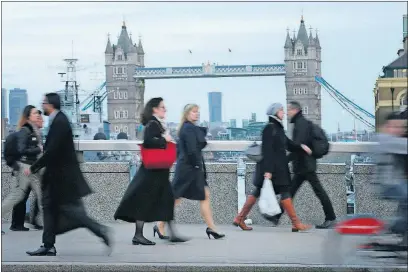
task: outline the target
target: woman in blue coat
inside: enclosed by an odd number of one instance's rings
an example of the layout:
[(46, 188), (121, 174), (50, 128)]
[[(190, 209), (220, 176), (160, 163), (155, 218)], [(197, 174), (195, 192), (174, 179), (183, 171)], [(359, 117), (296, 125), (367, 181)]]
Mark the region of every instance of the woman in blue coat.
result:
[[(181, 198), (200, 201), (200, 208), (203, 218), (207, 225), (206, 233), (210, 239), (212, 235), (216, 240), (226, 236), (217, 232), (213, 219), (210, 201), (210, 191), (206, 180), (207, 176), (202, 151), (207, 144), (205, 137), (207, 132), (206, 128), (200, 127), (195, 124), (199, 118), (199, 107), (195, 104), (189, 104), (184, 107), (183, 115), (180, 123), (180, 127), (178, 132), (179, 140), (177, 147), (177, 161), (174, 179), (172, 183), (173, 192), (177, 205)], [(159, 223), (159, 229), (163, 234), (163, 225)]]

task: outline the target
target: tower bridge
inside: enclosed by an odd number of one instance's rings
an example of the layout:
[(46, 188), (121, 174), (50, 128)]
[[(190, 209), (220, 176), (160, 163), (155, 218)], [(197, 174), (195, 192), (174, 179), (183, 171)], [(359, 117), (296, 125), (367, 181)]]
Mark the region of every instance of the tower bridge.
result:
[(229, 77), (240, 77), (263, 76), (285, 76), (285, 64), (271, 64), (249, 65), (221, 65), (206, 63), (201, 66), (179, 67), (169, 67), (149, 68), (137, 67), (133, 77), (136, 79), (157, 79), (192, 78), (206, 78)]
[[(252, 77), (257, 76), (285, 76), (286, 96), (287, 101), (296, 100), (302, 104), (304, 115), (316, 124), (321, 125), (321, 86), (325, 89), (336, 102), (353, 116), (369, 127), (373, 128), (372, 119), (368, 121), (364, 118), (373, 119), (373, 115), (364, 110), (342, 94), (322, 78), (321, 67), (321, 48), (317, 31), (314, 36), (312, 31), (308, 34), (305, 26), (305, 22), (302, 16), (298, 33), (290, 37), (288, 29), (284, 46), (284, 64), (276, 64), (221, 65), (208, 63), (196, 66), (166, 67), (145, 67), (143, 46), (140, 38), (138, 44), (132, 42), (132, 36), (128, 34), (126, 25), (124, 21), (117, 44), (112, 44), (108, 36), (105, 53), (106, 83), (106, 89), (93, 95), (103, 99), (107, 98), (108, 110), (108, 119), (112, 131), (117, 133), (122, 132), (128, 133), (129, 139), (136, 139), (137, 129), (140, 123), (140, 115), (144, 105), (145, 80), (192, 78)], [(96, 103), (94, 98), (87, 106)], [(103, 102), (97, 99), (97, 104)]]

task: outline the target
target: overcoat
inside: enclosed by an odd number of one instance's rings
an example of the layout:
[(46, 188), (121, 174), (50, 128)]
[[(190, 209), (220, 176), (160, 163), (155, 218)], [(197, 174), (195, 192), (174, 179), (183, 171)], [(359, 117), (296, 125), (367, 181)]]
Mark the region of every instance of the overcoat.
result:
[(285, 192), (289, 188), (291, 181), (291, 177), (289, 169), (289, 159), (286, 151), (299, 152), (303, 149), (298, 145), (289, 139), (286, 135), (282, 123), (274, 118), (270, 117), (269, 122), (262, 131), (262, 161), (257, 164), (255, 175), (253, 182), (256, 187), (261, 188), (263, 184), (265, 171), (272, 174), (272, 181), (275, 192), (277, 194), (281, 193), (284, 187)]
[[(128, 222), (142, 221), (146, 222), (163, 221), (168, 221), (173, 220), (174, 214), (174, 199), (169, 177), (169, 169), (146, 169), (142, 163), (128, 187), (114, 215), (115, 220), (119, 219)], [(144, 140), (143, 144), (144, 148), (158, 149), (162, 149), (166, 148), (167, 143), (165, 139), (162, 135), (164, 133), (164, 129), (156, 118), (152, 117), (150, 121), (146, 125), (144, 133)]]
[(202, 153), (202, 151), (207, 144), (205, 136), (207, 132), (206, 128), (197, 126), (187, 120), (182, 126), (179, 133), (179, 139), (177, 147), (177, 161), (175, 173), (172, 185), (175, 199), (184, 198), (192, 200), (205, 200), (205, 187), (208, 186), (206, 179), (207, 177), (205, 165)]
[[(85, 179), (81, 171), (74, 146), (72, 129), (69, 120), (63, 112), (58, 112), (50, 125), (49, 130), (44, 147), (44, 153), (38, 160), (31, 165), (30, 169), (32, 173), (38, 172), (41, 168), (45, 167), (44, 173), (42, 177), (43, 206), (53, 207), (55, 219), (57, 223), (56, 226), (55, 234), (60, 234), (82, 227), (81, 222), (73, 221), (59, 211), (59, 206), (64, 204), (73, 203), (79, 203), (77, 201), (93, 192)], [(43, 197), (46, 195), (50, 197)]]

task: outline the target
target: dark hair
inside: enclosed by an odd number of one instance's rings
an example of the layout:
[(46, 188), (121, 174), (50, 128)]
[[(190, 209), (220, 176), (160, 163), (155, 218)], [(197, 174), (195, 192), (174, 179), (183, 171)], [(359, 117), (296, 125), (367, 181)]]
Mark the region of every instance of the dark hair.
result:
[(31, 110), (35, 108), (35, 106), (31, 105), (27, 105), (23, 110), (22, 114), (18, 122), (17, 128), (20, 128), (26, 124), (28, 120), (31, 113)]
[(48, 104), (52, 105), (54, 109), (59, 110), (60, 110), (61, 106), (60, 96), (56, 93), (47, 93), (45, 96), (47, 100)]
[(153, 108), (155, 108), (159, 106), (159, 105), (163, 100), (164, 99), (160, 97), (156, 97), (149, 100), (146, 104), (144, 108), (144, 110), (141, 116), (141, 120), (143, 125), (145, 126), (151, 119), (153, 115)]
[(303, 111), (302, 110), (300, 103), (296, 101), (293, 101), (289, 102), (290, 107), (299, 111)]

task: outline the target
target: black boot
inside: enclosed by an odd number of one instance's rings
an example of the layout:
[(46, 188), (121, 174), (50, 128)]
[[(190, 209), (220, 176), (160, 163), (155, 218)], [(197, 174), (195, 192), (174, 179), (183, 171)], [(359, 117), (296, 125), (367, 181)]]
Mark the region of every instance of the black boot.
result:
[(272, 216), (266, 219), (269, 221), (274, 225), (272, 226), (276, 226), (275, 227), (279, 225), (281, 217), (282, 217), (283, 213), (283, 209), (281, 206), (282, 213), (278, 214), (279, 215)]
[(325, 220), (325, 222), (324, 222), (320, 225), (316, 225), (316, 229), (327, 229), (332, 228), (334, 227), (336, 222), (334, 221), (336, 220)]
[(56, 248), (54, 246), (50, 247), (41, 246), (40, 248), (34, 251), (27, 251), (26, 253), (31, 256), (56, 256)]
[(21, 226), (11, 226), (10, 229), (12, 231), (29, 231), (29, 228), (27, 228), (23, 225)]
[(156, 243), (151, 241), (147, 239), (143, 236), (143, 232), (144, 222), (142, 221), (136, 221), (136, 229), (135, 234), (132, 240), (132, 244), (135, 245), (155, 245)]

